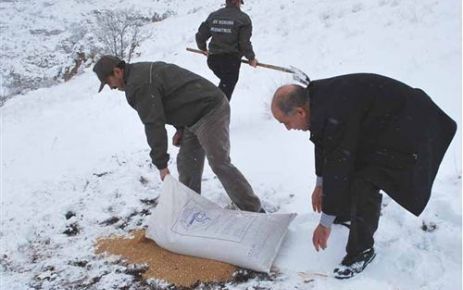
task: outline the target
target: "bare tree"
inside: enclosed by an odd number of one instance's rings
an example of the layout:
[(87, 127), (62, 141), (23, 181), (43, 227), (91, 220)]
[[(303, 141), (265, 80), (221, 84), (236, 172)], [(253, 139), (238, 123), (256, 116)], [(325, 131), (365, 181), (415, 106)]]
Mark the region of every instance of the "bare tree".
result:
[(140, 29), (146, 19), (134, 10), (128, 9), (122, 10), (105, 10), (101, 11), (96, 14), (96, 23), (95, 34), (104, 45), (108, 52), (114, 55), (130, 62), (132, 56), (135, 50), (139, 45), (139, 44), (145, 37), (141, 36)]

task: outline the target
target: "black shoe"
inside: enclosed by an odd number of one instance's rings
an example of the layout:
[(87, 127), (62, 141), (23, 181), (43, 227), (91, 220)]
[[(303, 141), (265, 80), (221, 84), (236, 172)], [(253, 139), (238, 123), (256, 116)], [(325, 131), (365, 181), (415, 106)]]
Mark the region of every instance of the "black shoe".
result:
[(376, 255), (373, 247), (372, 247), (354, 256), (346, 255), (343, 259), (341, 263), (338, 267), (334, 269), (334, 277), (338, 279), (347, 279), (351, 278), (357, 274), (362, 272), (370, 262), (374, 259)]
[(267, 212), (263, 209), (265, 208), (261, 208), (259, 211), (259, 213), (265, 213)]

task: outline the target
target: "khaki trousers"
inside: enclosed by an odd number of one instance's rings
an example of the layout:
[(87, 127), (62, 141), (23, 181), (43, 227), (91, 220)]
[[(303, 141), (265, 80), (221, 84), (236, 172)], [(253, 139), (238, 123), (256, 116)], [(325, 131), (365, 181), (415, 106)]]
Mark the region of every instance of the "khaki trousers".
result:
[(201, 193), (201, 182), (204, 166), (205, 156), (211, 168), (218, 178), (232, 201), (242, 210), (257, 212), (261, 209), (261, 204), (259, 198), (254, 194), (253, 190), (248, 182), (239, 170), (231, 163), (230, 154), (230, 141), (229, 134), (230, 112), (230, 106), (224, 95), (222, 100), (218, 106), (202, 118), (195, 124), (191, 127), (185, 128), (177, 157), (177, 167), (179, 174), (179, 181), (198, 193)]

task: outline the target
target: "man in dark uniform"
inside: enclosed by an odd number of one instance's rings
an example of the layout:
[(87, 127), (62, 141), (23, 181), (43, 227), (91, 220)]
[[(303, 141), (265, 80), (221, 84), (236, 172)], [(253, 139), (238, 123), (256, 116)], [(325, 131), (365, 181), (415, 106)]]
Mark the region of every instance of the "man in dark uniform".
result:
[[(245, 13), (240, 10), (240, 6), (244, 2), (241, 0), (226, 0), (226, 7), (218, 10), (210, 14), (206, 21), (201, 24), (196, 35), (196, 40), (198, 48), (204, 52), (208, 57), (207, 62), (209, 67), (220, 80), (219, 87), (225, 94), (230, 102), (233, 91), (238, 80), (242, 56), (246, 57), (252, 67), (256, 67), (257, 63), (250, 39), (252, 34), (252, 23), (250, 17)], [(206, 42), (210, 37), (209, 50), (207, 50)]]
[(178, 129), (173, 139), (174, 145), (181, 145), (177, 157), (177, 167), (179, 174), (179, 180), (196, 192), (201, 193), (201, 182), (205, 158), (206, 156), (213, 171), (221, 182), (230, 198), (240, 209), (250, 211), (263, 212), (259, 198), (255, 195), (249, 183), (241, 173), (231, 162), (229, 132), (230, 110), (229, 104), (223, 93), (213, 84), (207, 80), (189, 71), (175, 65), (162, 62), (144, 62), (128, 64), (114, 56), (103, 56), (95, 65), (93, 69), (101, 82), (99, 92), (107, 84), (113, 89), (118, 89), (124, 91), (128, 102), (138, 113), (140, 118), (144, 125), (148, 143), (151, 149), (150, 154), (153, 164), (159, 169), (161, 180), (169, 173), (168, 163), (166, 123), (174, 126)]
[(373, 236), (378, 226), (382, 196), (378, 191), (382, 190), (403, 207), (417, 216), (421, 214), (429, 200), (433, 182), (445, 153), (456, 131), (456, 123), (439, 108), (424, 91), (409, 86), (393, 79), (373, 74), (353, 74), (313, 81), (305, 88), (298, 85), (288, 85), (280, 87), (275, 93), (272, 103), (272, 112), (275, 118), (286, 126), (288, 130), (310, 130), (311, 134), (310, 140), (315, 144), (315, 164), (317, 179), (317, 184), (312, 196), (312, 204), (315, 211), (322, 213), (320, 222), (313, 234), (313, 243), (317, 251), (326, 248), (331, 226), (336, 216), (349, 216), (351, 221), (349, 236), (346, 248), (347, 254), (334, 272), (335, 277), (341, 279), (349, 278), (362, 271), (375, 256)]

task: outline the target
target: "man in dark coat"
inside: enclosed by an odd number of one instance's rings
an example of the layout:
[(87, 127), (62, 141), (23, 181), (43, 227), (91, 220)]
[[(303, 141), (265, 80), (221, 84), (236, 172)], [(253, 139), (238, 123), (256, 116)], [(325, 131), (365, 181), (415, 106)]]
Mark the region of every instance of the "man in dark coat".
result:
[(242, 210), (258, 212), (263, 212), (259, 198), (255, 195), (249, 183), (237, 168), (231, 163), (229, 131), (230, 111), (229, 103), (222, 92), (215, 85), (198, 75), (175, 65), (162, 62), (144, 62), (128, 64), (114, 56), (103, 56), (95, 65), (93, 69), (101, 82), (99, 92), (107, 84), (113, 89), (118, 89), (125, 92), (128, 103), (137, 111), (144, 126), (148, 143), (151, 149), (150, 154), (153, 164), (159, 169), (161, 180), (169, 173), (168, 162), (170, 157), (167, 151), (167, 133), (165, 128), (167, 124), (175, 126), (177, 131), (173, 138), (173, 144), (180, 147), (177, 157), (177, 167), (179, 174), (179, 180), (197, 193), (201, 193), (201, 182), (205, 157), (233, 202)]
[[(256, 67), (257, 63), (250, 39), (252, 34), (252, 23), (250, 17), (245, 13), (240, 10), (240, 6), (244, 2), (241, 0), (226, 0), (226, 7), (218, 10), (210, 14), (206, 20), (200, 26), (196, 35), (196, 40), (198, 48), (204, 52), (208, 57), (207, 62), (209, 67), (220, 80), (219, 87), (225, 94), (230, 102), (235, 85), (238, 81), (242, 55), (246, 57), (252, 67)], [(209, 38), (211, 38), (208, 51), (206, 43)]]
[(456, 123), (439, 108), (424, 91), (409, 86), (391, 78), (373, 74), (351, 74), (326, 79), (311, 81), (307, 88), (296, 85), (286, 85), (279, 88), (275, 93), (272, 103), (272, 112), (275, 118), (289, 129), (311, 131), (310, 140), (315, 144), (315, 166), (317, 178), (317, 184), (312, 196), (312, 204), (315, 211), (322, 213), (320, 222), (313, 234), (313, 243), (317, 251), (326, 248), (331, 226), (337, 216), (350, 217), (351, 224), (346, 249), (347, 254), (338, 267), (334, 269), (335, 277), (342, 279), (349, 278), (362, 271), (375, 256), (373, 235), (378, 227), (382, 197), (378, 191), (382, 190), (407, 210), (417, 216), (421, 214), (429, 200), (433, 182), (445, 153), (456, 131)]

